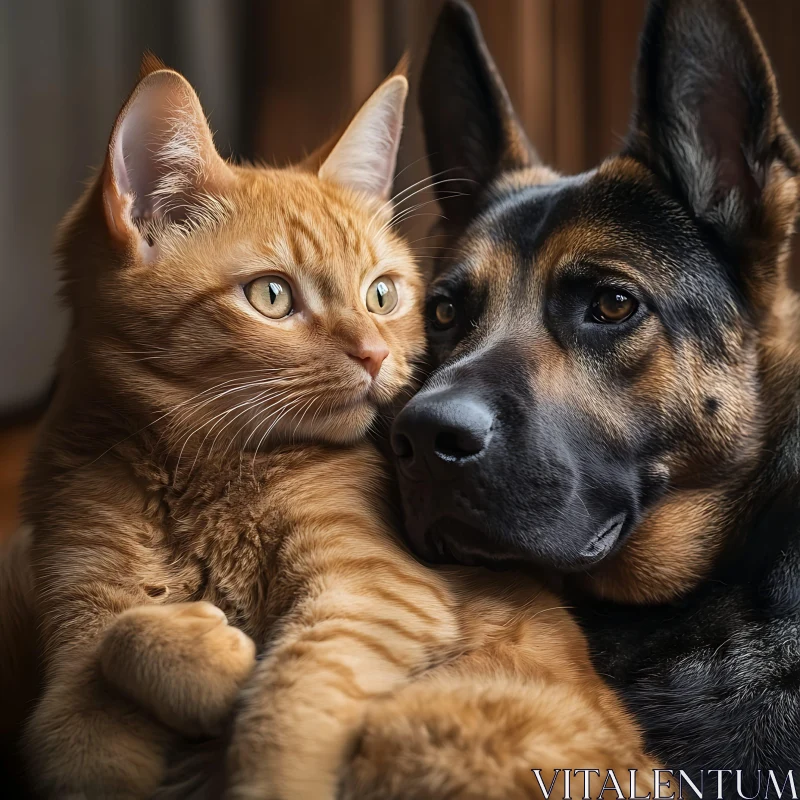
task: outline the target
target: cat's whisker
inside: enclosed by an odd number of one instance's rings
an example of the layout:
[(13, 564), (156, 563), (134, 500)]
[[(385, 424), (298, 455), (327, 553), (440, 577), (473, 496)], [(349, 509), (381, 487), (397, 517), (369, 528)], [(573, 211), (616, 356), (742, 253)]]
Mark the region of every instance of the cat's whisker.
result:
[[(439, 198), (433, 198), (413, 205), (403, 209), (401, 209), (394, 215), (392, 217), (389, 224), (395, 224), (397, 220), (401, 218), (416, 209), (439, 202)], [(449, 199), (462, 196), (466, 196), (467, 194), (453, 191), (446, 195), (445, 195), (443, 199)]]
[(448, 261), (452, 260), (452, 256), (446, 256), (428, 255), (424, 253), (415, 253), (420, 259), (429, 260), (441, 260)]
[[(429, 190), (441, 185), (453, 182), (475, 182), (465, 178), (451, 178), (435, 181), (428, 178), (424, 178), (416, 182), (400, 192), (392, 198), (384, 203), (375, 213), (369, 222), (370, 227), (375, 221), (388, 207), (393, 209), (392, 218), (404, 210), (403, 205), (415, 196), (421, 193)], [(390, 224), (384, 224), (378, 231), (379, 235), (389, 228)], [(453, 189), (453, 194), (445, 196), (445, 200), (451, 196), (459, 196), (466, 193), (456, 193)], [(444, 198), (435, 198), (429, 202), (438, 202), (438, 200)], [(444, 174), (453, 170), (446, 170), (437, 174)], [(407, 192), (411, 192), (410, 193), (401, 199), (401, 196)]]
[(427, 216), (435, 217), (441, 219), (448, 219), (445, 215), (432, 212), (427, 212), (419, 214), (414, 214), (408, 217), (404, 218), (403, 222), (415, 218)]
[[(413, 214), (413, 212), (419, 209), (438, 202), (436, 199), (417, 204), (416, 205), (404, 210), (391, 218), (380, 231), (382, 232), (390, 227), (396, 226), (400, 222), (406, 219), (409, 219), (421, 215)], [(459, 194), (454, 194), (450, 197), (463, 196)], [(443, 215), (437, 215), (443, 217)]]
[[(435, 174), (426, 176), (398, 192), (382, 204), (370, 220), (370, 226), (375, 220), (387, 207), (391, 207), (401, 202), (401, 197), (407, 192), (422, 184), (448, 172), (453, 171), (454, 167)], [(430, 187), (424, 186), (423, 190)], [(431, 183), (430, 186), (436, 185)]]
[(197, 404), (181, 412), (170, 425), (175, 429), (182, 424), (195, 413), (208, 405), (218, 401), (223, 397), (233, 393), (246, 390), (268, 384), (281, 382), (285, 380), (282, 376), (273, 376), (275, 377), (261, 379), (255, 382), (242, 384), (222, 392)]
[(308, 410), (317, 398), (313, 395), (299, 411), (300, 417), (294, 428), (292, 436), (293, 443), (298, 430), (302, 423)]
[[(250, 405), (254, 400), (250, 399), (234, 406), (219, 413), (194, 428), (184, 440), (178, 458), (178, 466), (183, 453), (191, 438), (206, 426), (213, 423), (212, 427), (206, 434), (203, 440), (198, 448), (191, 468), (188, 474), (191, 474), (197, 459), (204, 444), (208, 437), (213, 431), (219, 423), (223, 421), (227, 416), (239, 408)], [(259, 383), (255, 383), (240, 388), (244, 389), (256, 387)], [(272, 390), (267, 390), (261, 393), (261, 397), (269, 395)], [(273, 393), (273, 397), (279, 396)], [(284, 393), (290, 390), (285, 390)]]
[[(416, 194), (436, 187), (444, 184), (453, 182), (476, 183), (476, 181), (462, 176), (453, 178), (438, 179), (439, 177), (455, 171), (457, 167), (447, 169), (426, 177), (410, 185), (397, 193), (386, 203), (398, 205)], [(411, 192), (412, 188), (416, 191)]]
[(81, 466), (80, 468), (89, 468), (117, 447), (142, 433), (151, 427), (164, 419), (181, 407), (191, 402), (207, 392), (231, 382), (229, 380), (201, 392), (177, 404), (159, 415), (153, 420), (127, 436), (116, 442), (107, 448), (91, 461)]
[[(275, 395), (271, 395), (265, 399), (256, 399), (247, 405), (245, 409), (234, 416), (219, 432), (212, 443), (209, 453), (210, 456), (221, 433), (238, 419), (254, 409), (260, 409), (257, 413), (251, 414), (239, 427), (237, 431), (234, 435), (228, 437), (228, 441), (221, 454), (221, 458), (225, 458), (232, 447), (238, 440), (247, 426), (252, 426), (253, 422), (265, 410), (274, 407), (277, 403), (282, 402), (286, 399), (285, 395), (291, 390), (286, 390)], [(265, 408), (261, 408), (263, 402), (269, 403)]]
[[(439, 181), (437, 181), (419, 188), (410, 194), (403, 198), (401, 202), (396, 204), (398, 208), (401, 204), (406, 202), (415, 196), (431, 189), (436, 186), (440, 186), (447, 183), (458, 182), (463, 182), (464, 179), (458, 178), (452, 178)], [(430, 202), (437, 202), (439, 201), (435, 198)], [(466, 195), (463, 192), (458, 195)]]
[(313, 431), (318, 416), (323, 407), (323, 403), (319, 402), (315, 410), (311, 420), (310, 426)]
[(203, 400), (185, 408), (168, 424), (166, 431), (170, 433), (177, 431), (204, 408), (218, 401), (224, 396), (254, 388), (253, 384), (240, 385), (229, 391), (224, 391)]
[(380, 232), (386, 230), (400, 222), (406, 216), (424, 206), (437, 201), (424, 201), (399, 211), (395, 214), (385, 223)]
[(250, 372), (230, 378), (201, 391), (189, 398), (175, 405), (158, 417), (154, 422), (158, 422), (166, 416), (173, 414), (176, 410), (189, 404), (203, 396), (224, 386), (228, 386), (232, 383), (241, 383), (242, 380), (248, 380), (258, 377), (260, 373), (268, 371), (282, 371), (278, 368), (266, 368), (263, 370), (259, 370), (255, 372)]
[(414, 246), (419, 242), (433, 239), (437, 239), (441, 238), (441, 234), (428, 235), (430, 236), (419, 237), (416, 239), (405, 242), (410, 246)]
[[(249, 443), (261, 425), (265, 420), (254, 427), (250, 434), (242, 446), (241, 450), (246, 451)], [(269, 409), (274, 407), (274, 403), (262, 409), (253, 416), (250, 421), (251, 424), (269, 410)], [(295, 399), (295, 394), (290, 394), (288, 398), (283, 398), (282, 402), (286, 403)], [(270, 419), (269, 415), (267, 419)]]
[(245, 408), (223, 425), (217, 433), (208, 451), (207, 457), (210, 458), (217, 440), (224, 430), (238, 418), (247, 412), (252, 406), (257, 404), (263, 399), (271, 400), (276, 397), (289, 391), (289, 389), (276, 393), (271, 390), (265, 390), (256, 396), (234, 406), (217, 415), (219, 418), (206, 433), (198, 448), (191, 469), (190, 467), (189, 475), (193, 470), (199, 455), (208, 438), (217, 426), (229, 416), (240, 408)]
[(282, 419), (291, 411), (296, 410), (302, 400), (302, 396), (285, 407), (285, 408), (273, 422), (262, 437), (255, 450), (255, 454), (259, 452), (261, 445), (266, 438)]
[[(430, 245), (428, 246), (423, 246), (422, 250), (423, 249), (434, 249), (438, 251), (456, 254), (453, 257), (451, 254), (450, 258), (459, 257), (463, 257), (464, 253), (461, 248), (457, 248), (435, 245)], [(439, 238), (438, 236), (431, 238)]]
[(298, 405), (302, 398), (297, 398), (299, 399), (287, 403), (283, 410), (279, 412), (274, 412), (279, 414), (262, 436), (254, 450), (252, 465), (252, 469), (254, 470), (257, 456), (262, 444), (269, 434), (280, 421), (290, 410)]
[[(427, 155), (424, 155), (417, 158), (410, 162), (403, 168), (396, 172), (394, 179), (394, 183), (396, 183), (398, 178), (415, 165), (427, 159)], [(447, 172), (452, 170), (454, 168), (449, 168), (451, 169), (444, 170), (436, 174), (443, 174)], [(429, 178), (435, 176), (425, 176)]]
[[(232, 409), (226, 409), (205, 421), (189, 432), (185, 439), (179, 453), (178, 462), (179, 466), (185, 448), (191, 438), (205, 426), (212, 423), (219, 418), (227, 415)], [(172, 428), (176, 430), (185, 423), (204, 406), (220, 398), (221, 396), (229, 394), (232, 389), (219, 394), (197, 407), (189, 410), (189, 414), (184, 414), (182, 420), (173, 422)], [(240, 390), (252, 388), (252, 384), (236, 386), (235, 390)]]
[[(281, 402), (277, 398), (292, 390), (288, 389), (285, 391), (270, 395), (266, 399), (262, 397), (254, 399), (252, 402), (248, 403), (246, 408), (238, 414), (233, 417), (218, 433), (213, 442), (209, 451), (209, 457), (213, 451), (214, 446), (220, 434), (236, 420), (248, 412), (254, 405), (258, 406), (265, 402), (271, 403), (267, 408), (271, 408), (276, 404), (271, 401)], [(223, 458), (237, 437), (231, 437), (222, 454)]]

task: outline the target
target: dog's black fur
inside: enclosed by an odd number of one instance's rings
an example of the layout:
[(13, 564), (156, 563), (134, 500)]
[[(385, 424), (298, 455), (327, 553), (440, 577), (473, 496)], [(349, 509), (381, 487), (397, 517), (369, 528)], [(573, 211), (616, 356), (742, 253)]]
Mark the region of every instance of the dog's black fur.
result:
[(432, 173), (449, 181), (439, 186), (447, 246), (428, 298), (433, 375), (395, 421), (393, 435), (410, 541), (425, 558), (470, 563), (526, 562), (569, 573), (566, 582), (592, 646), (598, 668), (620, 688), (645, 729), (651, 750), (675, 769), (743, 769), (743, 791), (755, 791), (756, 770), (800, 768), (800, 305), (785, 284), (785, 262), (798, 208), (799, 150), (780, 117), (777, 87), (761, 43), (739, 0), (653, 0), (643, 33), (637, 79), (637, 106), (624, 152), (590, 173), (564, 178), (540, 166), (518, 123), (468, 6), (447, 2), (437, 25), (422, 76), (420, 96)]

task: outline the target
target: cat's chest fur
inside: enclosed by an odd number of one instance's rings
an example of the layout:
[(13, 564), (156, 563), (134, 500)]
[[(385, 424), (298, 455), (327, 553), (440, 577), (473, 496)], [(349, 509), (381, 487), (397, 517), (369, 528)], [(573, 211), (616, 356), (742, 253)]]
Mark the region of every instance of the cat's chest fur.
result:
[(286, 611), (286, 596), (274, 590), (277, 577), (292, 566), (291, 541), (304, 535), (312, 515), (323, 508), (377, 510), (375, 488), (385, 480), (385, 466), (372, 448), (366, 445), (346, 448), (325, 448), (308, 445), (283, 449), (272, 453), (208, 462), (184, 479), (162, 485), (160, 507), (169, 560), (183, 574), (193, 574), (192, 599), (206, 599), (224, 610), (232, 624), (239, 626), (261, 644), (268, 640), (274, 621)]

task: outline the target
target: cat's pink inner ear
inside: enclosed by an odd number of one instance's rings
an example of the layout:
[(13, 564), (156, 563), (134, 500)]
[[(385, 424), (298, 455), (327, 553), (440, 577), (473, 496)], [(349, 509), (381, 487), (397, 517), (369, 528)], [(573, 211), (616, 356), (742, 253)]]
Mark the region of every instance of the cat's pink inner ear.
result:
[(383, 83), (360, 109), (321, 167), (318, 174), (321, 179), (333, 182), (384, 200), (388, 199), (391, 190), (402, 130), (404, 107), (408, 91), (408, 82), (403, 75), (394, 75)]
[(169, 70), (161, 70), (144, 77), (119, 115), (111, 140), (105, 170), (104, 194), (109, 227), (113, 234), (122, 238), (137, 236), (151, 220), (167, 223), (180, 222), (209, 195), (221, 191), (232, 178), (232, 172), (216, 151), (212, 135), (195, 92), (182, 76)]

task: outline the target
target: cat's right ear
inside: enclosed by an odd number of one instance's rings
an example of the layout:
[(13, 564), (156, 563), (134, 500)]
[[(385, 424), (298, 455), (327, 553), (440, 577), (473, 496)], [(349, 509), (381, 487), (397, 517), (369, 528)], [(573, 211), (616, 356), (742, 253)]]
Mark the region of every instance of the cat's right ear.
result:
[(447, 0), (438, 17), (421, 74), (419, 99), (430, 169), (434, 179), (447, 181), (434, 188), (447, 221), (456, 226), (464, 226), (474, 214), (484, 190), (501, 171), (529, 166), (539, 161), (516, 115), (504, 85), (483, 38), (478, 20), (470, 6), (459, 0)]
[(208, 205), (209, 199), (223, 190), (233, 179), (232, 171), (218, 153), (197, 95), (182, 76), (152, 59), (141, 69), (143, 76), (119, 115), (112, 134), (103, 173), (103, 193), (106, 221), (111, 235), (120, 242), (134, 245), (143, 259), (150, 260), (158, 256), (158, 237), (169, 225), (180, 224)]
[(337, 183), (383, 201), (388, 199), (391, 191), (402, 130), (405, 103), (408, 92), (408, 81), (403, 74), (394, 74), (382, 83), (361, 108), (328, 154), (318, 171), (318, 175), (321, 179)]

